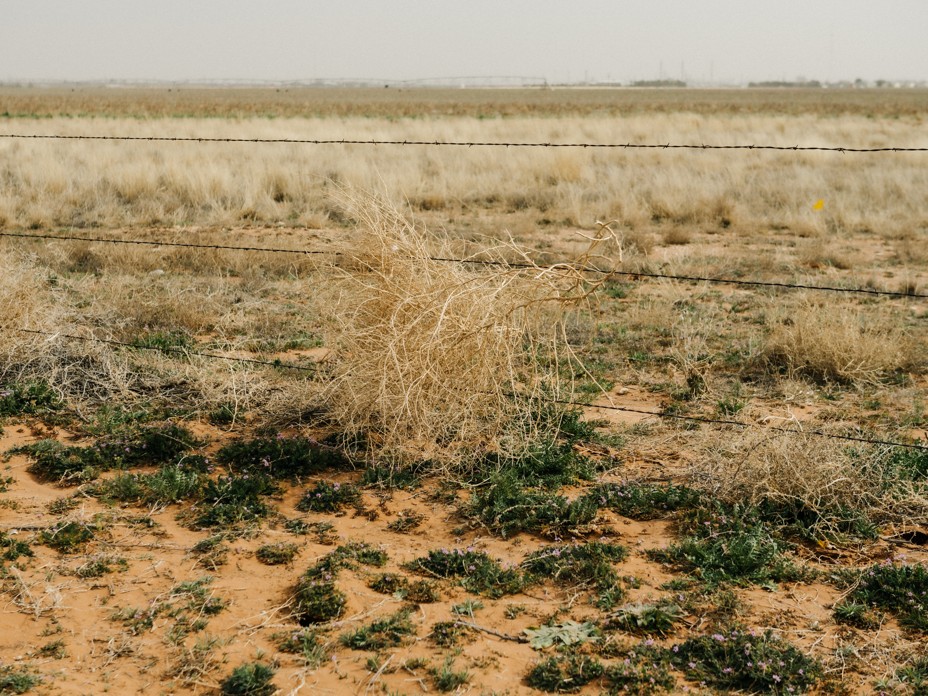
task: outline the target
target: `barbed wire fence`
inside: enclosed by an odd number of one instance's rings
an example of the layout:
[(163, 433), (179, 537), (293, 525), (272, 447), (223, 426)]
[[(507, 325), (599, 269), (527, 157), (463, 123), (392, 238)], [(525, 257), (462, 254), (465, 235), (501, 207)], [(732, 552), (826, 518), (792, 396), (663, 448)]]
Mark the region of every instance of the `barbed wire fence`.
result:
[[(928, 153), (928, 147), (848, 147), (754, 144), (639, 143), (453, 141), (447, 140), (392, 140), (269, 138), (237, 138), (156, 136), (33, 134), (0, 133), (0, 139), (91, 141), (272, 144), (375, 146), (418, 146), (468, 148), (477, 147), (609, 149), (614, 150), (697, 150), (827, 152), (847, 154)], [(540, 264), (481, 259), (430, 256), (423, 259), (435, 262), (492, 266), (510, 269), (543, 269), (561, 266), (588, 273), (633, 280), (654, 279), (788, 290), (858, 294), (883, 297), (928, 299), (928, 293), (899, 292), (860, 287), (847, 287), (671, 274), (559, 264)], [(327, 255), (340, 256), (343, 252), (327, 249), (295, 249), (175, 242), (157, 240), (115, 239), (77, 235), (54, 235), (0, 231), (0, 237), (46, 241), (74, 241), (90, 243), (138, 245), (154, 249), (158, 247), (303, 255)], [(45, 331), (21, 327), (14, 330), (21, 333), (42, 336), (50, 340), (60, 339), (98, 343), (122, 349), (152, 351), (185, 357), (194, 357), (305, 372), (317, 372), (319, 365), (299, 365), (276, 360), (264, 360), (211, 353), (181, 347), (149, 345), (96, 337)], [(720, 419), (674, 413), (667, 410), (653, 411), (609, 404), (593, 404), (567, 400), (551, 399), (555, 404), (615, 411), (665, 419), (746, 428), (757, 425), (729, 419)], [(928, 451), (928, 445), (832, 433), (814, 429), (788, 428), (764, 425), (765, 429), (790, 434), (799, 434), (858, 443)]]
[(622, 150), (720, 150), (860, 153), (928, 153), (928, 147), (904, 147), (900, 146), (866, 147), (833, 146), (811, 145), (735, 144), (673, 143), (656, 143), (532, 142), (426, 140), (406, 139), (401, 140), (377, 139), (242, 138), (224, 137), (90, 135), (0, 133), (0, 139), (47, 140), (173, 142), (203, 143), (283, 144), (320, 145), (399, 146), (420, 146), (470, 148), (476, 147), (533, 148), (611, 149)]

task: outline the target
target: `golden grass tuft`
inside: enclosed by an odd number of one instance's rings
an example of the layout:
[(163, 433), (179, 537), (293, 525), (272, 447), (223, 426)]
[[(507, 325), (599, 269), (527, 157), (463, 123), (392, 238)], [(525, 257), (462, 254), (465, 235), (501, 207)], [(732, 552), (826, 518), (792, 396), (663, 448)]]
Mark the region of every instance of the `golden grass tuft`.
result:
[(891, 447), (854, 448), (843, 442), (806, 434), (764, 433), (758, 428), (729, 434), (724, 438), (716, 437), (702, 447), (694, 467), (694, 477), (723, 501), (753, 505), (767, 502), (807, 513), (815, 531), (825, 535), (838, 533), (840, 524), (850, 511), (861, 512), (877, 524), (905, 523), (918, 524), (928, 522), (928, 501), (923, 490), (910, 480), (901, 478), (887, 463), (891, 455)]
[(848, 384), (876, 384), (903, 370), (916, 367), (912, 343), (908, 336), (898, 327), (875, 317), (867, 317), (858, 311), (841, 306), (806, 304), (795, 309), (773, 329), (761, 352), (761, 358), (770, 368), (787, 374), (791, 377), (802, 376), (818, 382), (834, 382)]
[[(589, 291), (585, 280), (570, 267), (513, 269), (502, 266), (440, 262), (433, 258), (454, 256), (449, 242), (426, 234), (386, 203), (362, 201), (354, 215), (361, 222), (362, 237), (354, 251), (344, 254), (339, 263), (342, 279), (332, 312), (331, 339), (326, 342), (337, 350), (325, 406), (346, 434), (363, 434), (376, 454), (398, 459), (409, 457), (459, 465), (490, 451), (516, 454), (531, 438), (532, 403), (543, 392), (553, 397), (557, 391), (556, 368), (559, 360), (571, 359), (563, 328), (565, 308), (583, 299)], [(528, 259), (511, 243), (480, 253), (480, 260), (499, 260), (516, 255), (521, 262)], [(600, 235), (591, 239), (591, 249), (606, 239)]]

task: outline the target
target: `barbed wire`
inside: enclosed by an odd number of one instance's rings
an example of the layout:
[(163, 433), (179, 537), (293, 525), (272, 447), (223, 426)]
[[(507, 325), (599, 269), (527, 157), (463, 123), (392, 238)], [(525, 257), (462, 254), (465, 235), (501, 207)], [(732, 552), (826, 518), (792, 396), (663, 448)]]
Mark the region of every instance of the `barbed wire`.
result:
[(250, 138), (175, 136), (66, 135), (58, 134), (20, 134), (2, 133), (0, 139), (123, 141), (263, 144), (351, 145), (384, 146), (492, 147), (525, 148), (634, 149), (677, 150), (736, 150), (859, 153), (907, 153), (928, 152), (928, 147), (863, 147), (735, 144), (731, 145), (682, 143), (606, 143), (572, 142), (565, 143), (541, 142), (460, 141), (438, 140), (316, 139), (290, 138)]
[[(610, 405), (592, 404), (562, 400), (555, 400), (556, 403), (581, 407), (601, 409), (652, 416), (664, 419), (673, 419), (710, 424), (728, 425), (746, 428), (753, 427), (755, 424), (727, 419), (715, 419), (711, 418), (678, 414), (663, 411), (657, 412), (640, 409)], [(765, 429), (791, 434), (800, 434), (861, 443), (905, 448), (928, 451), (928, 446), (922, 445), (836, 434), (818, 430), (806, 430), (776, 426), (764, 425)]]
[(51, 338), (62, 338), (73, 340), (98, 343), (139, 350), (145, 350), (206, 358), (267, 366), (278, 368), (313, 372), (317, 371), (317, 366), (309, 366), (289, 364), (279, 360), (270, 361), (248, 358), (236, 357), (190, 350), (185, 348), (170, 346), (158, 346), (127, 342), (90, 336), (83, 336), (32, 329), (18, 328), (17, 332), (45, 336)]
[[(505, 268), (547, 270), (562, 267), (589, 273), (628, 278), (634, 280), (642, 278), (743, 286), (858, 294), (901, 298), (928, 299), (928, 294), (912, 292), (881, 290), (858, 287), (849, 288), (844, 287), (782, 282), (696, 276), (639, 271), (609, 270), (586, 266), (579, 267), (571, 263), (540, 264), (471, 258), (428, 256), (421, 258), (437, 262), (481, 265)], [(310, 250), (173, 242), (149, 240), (115, 239), (74, 235), (55, 235), (0, 232), (0, 237), (46, 240), (71, 241), (184, 248), (312, 255), (325, 255), (342, 256), (343, 252), (335, 250)]]

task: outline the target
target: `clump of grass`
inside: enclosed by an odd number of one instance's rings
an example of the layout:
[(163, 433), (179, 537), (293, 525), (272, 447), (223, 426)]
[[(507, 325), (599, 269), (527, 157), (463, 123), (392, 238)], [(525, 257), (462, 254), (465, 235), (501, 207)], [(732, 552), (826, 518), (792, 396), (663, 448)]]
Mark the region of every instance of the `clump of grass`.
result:
[(656, 645), (650, 640), (619, 652), (612, 651), (610, 656), (622, 658), (606, 667), (605, 677), (610, 686), (609, 694), (635, 694), (642, 696), (672, 691), (675, 686), (675, 679), (671, 671), (670, 652)]
[(454, 663), (454, 656), (448, 656), (440, 668), (431, 668), (430, 673), (433, 683), (438, 691), (445, 693), (453, 691), (468, 683), (471, 675), (465, 670), (456, 671), (453, 669)]
[(34, 459), (27, 470), (41, 480), (71, 485), (95, 479), (101, 471), (126, 468), (142, 465), (156, 465), (174, 462), (198, 443), (186, 428), (172, 424), (152, 426), (134, 426), (123, 428), (100, 439), (93, 446), (66, 446), (54, 440), (43, 440), (16, 448), (11, 452), (24, 454)]
[(379, 650), (399, 646), (405, 637), (415, 635), (416, 631), (415, 625), (410, 621), (410, 610), (404, 609), (388, 617), (377, 620), (368, 625), (359, 628), (342, 636), (341, 641), (344, 646), (359, 650)]
[(275, 667), (259, 662), (242, 664), (233, 670), (232, 674), (221, 682), (220, 691), (223, 696), (272, 696), (277, 690), (272, 681), (276, 671)]
[(409, 570), (435, 577), (456, 579), (466, 590), (493, 598), (515, 593), (521, 590), (524, 583), (521, 573), (516, 569), (505, 569), (485, 553), (471, 549), (438, 549), (429, 551), (426, 556), (409, 562), (406, 566)]
[(532, 687), (550, 693), (571, 693), (579, 690), (587, 684), (601, 677), (605, 671), (603, 664), (595, 657), (568, 652), (563, 654), (549, 657), (535, 664), (527, 676), (526, 681)]
[(665, 486), (632, 482), (628, 483), (604, 483), (596, 485), (583, 496), (588, 497), (600, 507), (607, 508), (623, 516), (637, 520), (649, 520), (663, 518), (678, 510), (696, 507), (702, 498), (700, 492), (689, 487), (670, 484)]
[(387, 525), (387, 529), (394, 532), (405, 534), (418, 527), (426, 520), (425, 516), (412, 510), (405, 510), (400, 512), (397, 519)]
[(296, 544), (284, 542), (268, 544), (263, 545), (256, 550), (256, 558), (262, 563), (266, 565), (281, 565), (291, 563), (298, 552), (298, 548)]
[(7, 532), (0, 531), (0, 561), (8, 561), (12, 562), (23, 556), (31, 558), (34, 554), (28, 543), (11, 538)]
[(353, 484), (343, 484), (338, 482), (318, 481), (314, 487), (306, 492), (297, 504), (296, 509), (302, 512), (325, 512), (332, 513), (340, 511), (343, 507), (358, 503), (361, 498), (361, 491)]
[(895, 613), (901, 625), (913, 630), (928, 633), (928, 566), (921, 564), (909, 564), (886, 561), (852, 574), (856, 582), (844, 602), (835, 607), (836, 618), (842, 617), (847, 622), (861, 624), (866, 622), (868, 608), (875, 607)]
[(594, 499), (581, 497), (571, 502), (564, 496), (541, 489), (526, 487), (518, 476), (511, 472), (504, 472), (496, 477), (487, 487), (474, 493), (468, 506), (468, 513), (505, 538), (521, 532), (529, 532), (548, 537), (557, 537), (589, 525), (595, 518), (599, 508)]
[(230, 442), (222, 447), (216, 454), (217, 462), (225, 466), (231, 471), (242, 473), (255, 473), (277, 478), (292, 478), (316, 474), (328, 469), (343, 468), (348, 465), (348, 460), (336, 449), (309, 438), (276, 436)]
[(129, 566), (128, 562), (124, 559), (116, 557), (103, 555), (87, 559), (89, 560), (79, 566), (73, 571), (75, 576), (83, 579), (94, 578), (98, 578), (115, 570), (126, 571)]
[(166, 465), (153, 474), (124, 473), (94, 485), (92, 493), (106, 500), (156, 505), (171, 504), (198, 497), (203, 489), (206, 479), (205, 475), (195, 468), (185, 467), (183, 463)]
[(225, 533), (219, 533), (208, 537), (194, 544), (191, 549), (190, 553), (198, 557), (197, 564), (208, 570), (215, 570), (225, 564), (229, 549), (225, 542)]
[(323, 623), (339, 618), (343, 614), (347, 601), (346, 595), (337, 588), (336, 583), (338, 572), (344, 568), (355, 568), (359, 564), (380, 567), (387, 562), (387, 554), (365, 543), (354, 542), (337, 548), (306, 571), (298, 581), (294, 594), (294, 605), (293, 612), (300, 624), (304, 626)]
[(690, 679), (702, 681), (716, 688), (778, 694), (801, 693), (815, 685), (822, 678), (822, 669), (818, 663), (787, 642), (774, 636), (770, 631), (760, 635), (735, 629), (710, 635), (695, 637), (673, 647), (670, 652), (673, 666), (683, 671)]
[(916, 523), (928, 520), (928, 459), (923, 452), (901, 448), (855, 448), (823, 438), (800, 434), (761, 436), (756, 433), (743, 433), (705, 447), (694, 469), (695, 477), (713, 488), (714, 496), (727, 503), (739, 502), (757, 507), (768, 522), (784, 531), (814, 541), (825, 539), (837, 541), (847, 538), (874, 538), (879, 524), (890, 522)]
[(866, 317), (843, 307), (807, 304), (791, 310), (788, 318), (774, 328), (761, 352), (761, 358), (771, 370), (793, 376), (805, 377), (819, 383), (833, 382), (856, 385), (877, 384), (908, 368), (914, 367), (921, 358), (914, 353), (914, 343), (895, 326), (873, 317)]
[(319, 630), (312, 628), (305, 628), (298, 631), (275, 635), (274, 637), (277, 641), (277, 647), (281, 652), (300, 655), (307, 666), (313, 669), (318, 668), (327, 658), (328, 653), (327, 644), (323, 639), (323, 635)]
[(416, 603), (432, 603), (440, 600), (440, 594), (434, 584), (425, 580), (411, 582), (404, 576), (392, 573), (385, 573), (377, 576), (367, 584), (370, 588), (383, 594), (393, 595), (401, 599)]

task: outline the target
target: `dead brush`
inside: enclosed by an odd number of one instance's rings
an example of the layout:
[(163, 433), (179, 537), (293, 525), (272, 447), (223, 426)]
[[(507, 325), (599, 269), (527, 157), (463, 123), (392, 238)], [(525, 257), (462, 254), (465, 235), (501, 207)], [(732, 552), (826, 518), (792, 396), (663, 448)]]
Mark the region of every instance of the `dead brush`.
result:
[(896, 326), (847, 307), (806, 303), (794, 309), (774, 328), (760, 354), (760, 358), (769, 368), (786, 373), (790, 377), (803, 376), (819, 382), (835, 382), (854, 385), (877, 384), (901, 370), (918, 368), (918, 357), (908, 336)]
[[(473, 264), (450, 263), (440, 260), (451, 255), (449, 243), (421, 231), (392, 206), (376, 201), (351, 201), (363, 235), (354, 251), (343, 253), (337, 266), (342, 280), (329, 308), (332, 338), (326, 342), (337, 350), (324, 400), (330, 413), (346, 434), (365, 435), (372, 453), (397, 460), (413, 458), (454, 466), (473, 460), (490, 451), (516, 455), (535, 437), (532, 425), (539, 397), (555, 398), (571, 385), (558, 382), (558, 365), (575, 359), (567, 342), (563, 322), (566, 313), (586, 298), (594, 285), (577, 267), (592, 262), (598, 250), (613, 238), (609, 225), (602, 225), (577, 263), (540, 267), (511, 241), (471, 257)], [(511, 268), (506, 262), (517, 261), (523, 267)]]
[(751, 506), (767, 504), (773, 509), (788, 510), (802, 517), (799, 521), (817, 538), (833, 538), (847, 531), (848, 525), (860, 521), (876, 524), (919, 524), (928, 520), (928, 501), (923, 487), (893, 464), (892, 448), (878, 447), (864, 449), (808, 434), (764, 433), (760, 427), (699, 443), (691, 473), (697, 486), (708, 490), (724, 502)]

